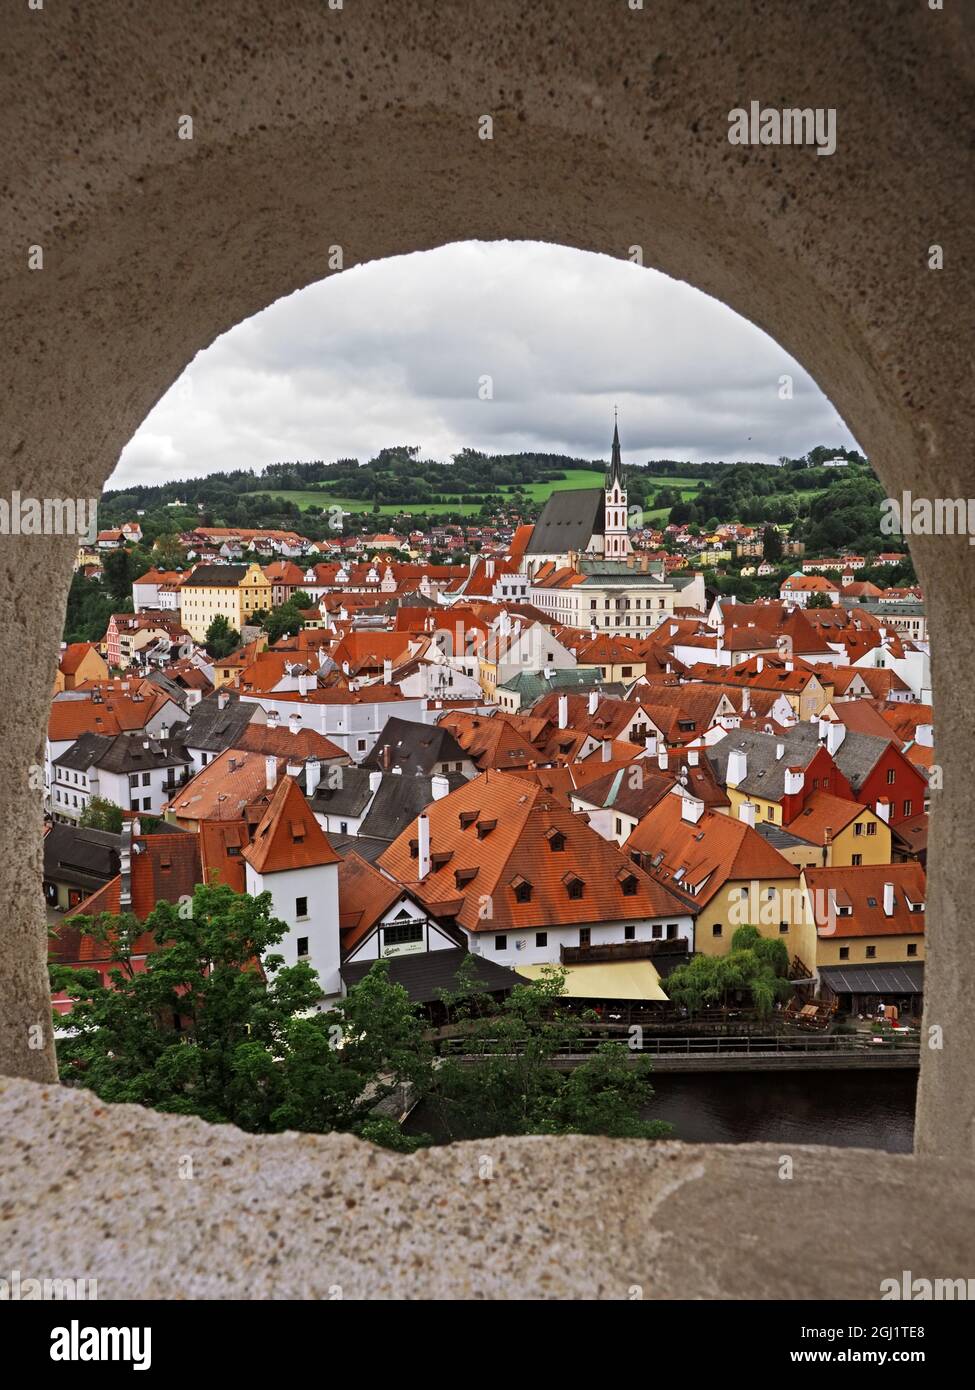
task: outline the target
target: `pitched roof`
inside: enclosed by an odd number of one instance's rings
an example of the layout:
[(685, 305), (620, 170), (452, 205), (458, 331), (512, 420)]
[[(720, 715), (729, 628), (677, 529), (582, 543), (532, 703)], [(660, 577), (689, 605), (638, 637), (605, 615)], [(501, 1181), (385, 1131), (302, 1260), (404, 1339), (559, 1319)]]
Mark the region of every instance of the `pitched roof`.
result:
[(593, 534), (603, 534), (605, 522), (605, 496), (602, 488), (556, 490), (552, 492), (543, 507), (525, 549), (525, 554), (564, 554), (570, 551), (584, 551)]
[[(450, 728), (443, 724), (433, 725), (392, 716), (386, 722), (374, 746), (360, 765), (367, 768), (381, 768), (385, 765), (384, 758), (388, 755), (389, 767), (399, 766), (408, 774), (418, 770), (425, 774), (433, 773), (439, 763), (461, 763), (467, 759), (467, 755), (454, 736)], [(389, 754), (383, 754), (388, 747)]]
[[(687, 912), (680, 902), (630, 861), (615, 844), (605, 840), (536, 782), (509, 773), (486, 772), (426, 808), (430, 831), (431, 871), (418, 881), (418, 856), (413, 852), (419, 831), (414, 823), (381, 856), (380, 865), (436, 912), (454, 916), (468, 932), (530, 930), (547, 926), (665, 917)], [(528, 884), (530, 899), (521, 902), (515, 892)], [(582, 882), (581, 896), (569, 895), (574, 880)], [(490, 899), (491, 913), (485, 916), (482, 905)]]
[(357, 945), (387, 911), (404, 893), (403, 887), (380, 872), (352, 849), (344, 857), (339, 867), (339, 908), (343, 950), (348, 951)]
[(729, 881), (797, 878), (800, 871), (770, 845), (750, 826), (723, 813), (705, 808), (696, 822), (685, 820), (682, 814), (683, 796), (672, 794), (663, 797), (634, 829), (626, 844), (630, 851), (639, 850), (648, 871), (659, 881), (681, 892), (697, 889), (689, 900), (696, 904), (705, 905)]
[[(924, 933), (926, 913), (911, 908), (923, 908), (926, 898), (926, 877), (924, 868), (916, 861), (906, 863), (803, 870), (805, 883), (812, 891), (814, 912), (821, 936), (851, 937), (866, 936), (891, 936)], [(894, 885), (893, 913), (889, 916), (884, 912), (884, 886), (889, 883)], [(834, 922), (830, 923), (829, 903), (835, 903)], [(841, 909), (849, 906), (852, 910), (848, 916)]]
[(340, 857), (334, 850), (294, 779), (286, 775), (278, 785), (267, 809), (255, 832), (252, 842), (243, 848), (242, 853), (255, 872), (263, 874), (341, 862)]

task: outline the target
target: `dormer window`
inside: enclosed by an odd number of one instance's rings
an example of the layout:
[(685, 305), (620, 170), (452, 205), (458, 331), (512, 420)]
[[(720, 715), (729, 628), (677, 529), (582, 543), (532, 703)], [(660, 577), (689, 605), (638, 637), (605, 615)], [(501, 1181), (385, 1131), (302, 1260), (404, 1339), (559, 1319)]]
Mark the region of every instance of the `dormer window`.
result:
[(455, 871), (455, 883), (458, 889), (465, 886), (475, 879), (479, 871), (478, 866), (473, 868), (459, 869)]
[(431, 854), (431, 869), (440, 869), (450, 862), (453, 856), (453, 851), (443, 851)]
[(305, 827), (303, 823), (299, 822), (290, 822), (290, 830), (293, 843), (299, 844), (303, 843), (305, 836)]
[(563, 876), (562, 880), (565, 885), (569, 899), (580, 900), (584, 895), (584, 881), (577, 874), (570, 872)]
[(565, 836), (561, 831), (551, 828), (545, 834), (549, 847), (552, 852), (563, 852), (565, 847)]
[(480, 813), (476, 810), (471, 811), (462, 811), (459, 815), (459, 824), (461, 829), (466, 829), (472, 824), (476, 822)]
[(497, 819), (491, 819), (489, 820), (482, 820), (477, 822), (477, 839), (482, 840), (488, 836), (497, 826)]
[(513, 891), (516, 902), (521, 903), (527, 903), (531, 901), (532, 895), (532, 884), (521, 875), (517, 875), (511, 881), (510, 885)]
[(635, 896), (637, 891), (638, 883), (637, 878), (632, 874), (625, 870), (621, 870), (618, 876), (624, 896)]

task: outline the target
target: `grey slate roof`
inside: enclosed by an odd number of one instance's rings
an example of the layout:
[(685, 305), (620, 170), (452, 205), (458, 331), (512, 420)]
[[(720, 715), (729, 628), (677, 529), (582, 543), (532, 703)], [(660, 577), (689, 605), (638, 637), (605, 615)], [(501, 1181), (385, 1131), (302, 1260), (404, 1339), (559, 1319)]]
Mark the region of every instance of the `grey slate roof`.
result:
[(778, 850), (801, 848), (806, 851), (810, 850), (809, 842), (803, 840), (781, 827), (768, 822), (757, 822), (754, 828), (769, 845)]
[[(778, 801), (784, 793), (784, 772), (788, 766), (806, 767), (820, 745), (818, 721), (805, 721), (795, 725), (780, 735), (748, 730), (732, 731), (708, 749), (708, 755), (722, 783), (726, 785), (728, 754), (738, 748), (746, 753), (746, 776), (739, 788), (745, 795), (758, 795), (767, 800)], [(848, 731), (833, 758), (854, 792), (858, 790), (890, 743), (895, 742), (894, 738)], [(776, 760), (776, 746), (784, 743), (784, 756)]]
[[(361, 836), (392, 842), (433, 800), (430, 776), (388, 773), (384, 775), (367, 814), (359, 827)], [(461, 773), (451, 773), (446, 778), (451, 792), (466, 784), (467, 780)]]
[(236, 692), (227, 692), (228, 702), (222, 710), (219, 706), (219, 693), (215, 691), (200, 701), (193, 707), (187, 720), (174, 733), (182, 747), (217, 753), (232, 746), (250, 722), (259, 707), (251, 702), (241, 702)]
[(605, 494), (602, 488), (554, 490), (544, 505), (526, 549), (526, 554), (563, 554), (571, 550), (583, 552), (594, 534), (604, 535), (605, 519)]
[(247, 565), (199, 565), (191, 575), (184, 577), (184, 582), (188, 587), (209, 586), (216, 586), (225, 587), (231, 585), (237, 585), (247, 572)]
[[(337, 771), (340, 777), (323, 776), (313, 796), (308, 800), (313, 811), (326, 815), (360, 817), (368, 804), (371, 796), (369, 771), (357, 766), (341, 766)], [(327, 785), (334, 780), (338, 781), (338, 785)]]
[(855, 966), (819, 966), (819, 976), (835, 993), (923, 994), (924, 966), (921, 961), (907, 964), (896, 963)]
[(85, 733), (63, 754), (54, 761), (54, 765), (74, 770), (85, 771), (93, 766), (108, 772), (123, 774), (188, 764), (191, 760), (173, 739), (148, 738), (140, 731), (136, 733), (113, 736)]
[(123, 839), (120, 834), (75, 826), (65, 823), (54, 823), (44, 837), (43, 848), (43, 875), (45, 880), (67, 883), (93, 890), (103, 885), (119, 872), (119, 848)]
[(462, 763), (469, 760), (468, 755), (461, 747), (454, 736), (447, 728), (392, 716), (387, 721), (375, 745), (360, 765), (374, 770), (383, 767), (382, 749), (389, 746), (389, 767), (400, 766), (405, 774), (410, 775), (418, 770), (427, 775), (431, 774), (440, 763)]
[[(463, 948), (418, 953), (391, 958), (388, 963), (390, 979), (404, 987), (413, 1003), (427, 1003), (439, 1000), (441, 990), (455, 990), (457, 971), (468, 954)], [(517, 973), (479, 956), (474, 956), (473, 977), (493, 993), (510, 991), (524, 980)], [(362, 979), (375, 962), (367, 961), (341, 966), (341, 975), (347, 986), (351, 987)]]

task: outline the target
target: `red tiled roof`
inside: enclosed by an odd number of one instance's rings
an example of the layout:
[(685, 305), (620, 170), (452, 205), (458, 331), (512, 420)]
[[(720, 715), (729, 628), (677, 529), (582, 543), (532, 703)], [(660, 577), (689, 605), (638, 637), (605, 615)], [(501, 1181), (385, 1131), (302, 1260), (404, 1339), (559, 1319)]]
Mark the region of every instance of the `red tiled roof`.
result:
[(257, 828), (252, 843), (244, 848), (243, 854), (255, 872), (262, 874), (340, 862), (340, 857), (333, 848), (293, 778), (285, 776), (278, 785), (265, 814)]

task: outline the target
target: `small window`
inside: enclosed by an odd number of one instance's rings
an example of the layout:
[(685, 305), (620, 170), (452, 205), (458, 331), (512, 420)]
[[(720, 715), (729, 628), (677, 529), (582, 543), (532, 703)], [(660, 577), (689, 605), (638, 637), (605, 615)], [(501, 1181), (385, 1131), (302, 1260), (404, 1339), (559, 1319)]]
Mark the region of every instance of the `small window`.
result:
[(303, 919), (308, 917), (308, 900), (306, 896), (296, 897), (295, 904), (296, 919)]
[(634, 941), (636, 938), (636, 929), (635, 924), (627, 924), (624, 928), (624, 941)]
[(532, 891), (532, 885), (527, 881), (523, 881), (515, 885), (514, 890), (515, 900), (519, 903), (527, 903), (531, 901)]
[(345, 821), (340, 821), (340, 833), (344, 835), (348, 833), (348, 823)]
[(918, 948), (916, 943), (908, 943), (906, 949), (906, 953), (908, 957), (916, 957)]
[(866, 834), (869, 836), (876, 835), (877, 826), (876, 822), (869, 822), (866, 827)]
[(905, 800), (903, 804), (903, 813), (904, 817), (909, 817), (912, 813), (912, 800)]
[(297, 940), (297, 956), (300, 958), (309, 956), (309, 937), (299, 937)]
[(591, 929), (587, 927), (584, 927), (579, 929), (579, 947), (589, 947), (591, 943)]
[(865, 953), (866, 959), (872, 959), (876, 958), (876, 946), (868, 945), (866, 948)]
[(788, 934), (789, 928), (789, 922), (779, 922), (779, 929), (780, 935)]
[(662, 939), (662, 924), (654, 923), (652, 926), (652, 939)]
[(551, 829), (545, 833), (551, 852), (563, 852), (565, 847), (565, 837), (563, 833), (553, 829)]
[(852, 866), (857, 867), (862, 865), (862, 854), (856, 853), (851, 856)]
[(715, 938), (720, 938), (723, 934), (723, 928), (722, 924), (713, 924), (712, 929), (712, 936)]
[(886, 778), (888, 786), (894, 784), (896, 776), (896, 770), (892, 768), (887, 770), (887, 776)]
[(839, 959), (842, 961), (849, 961), (850, 949), (848, 946), (843, 946), (839, 948)]
[(366, 749), (367, 744), (365, 739), (357, 739), (357, 751), (364, 752)]
[(150, 786), (150, 773), (142, 773), (142, 786)]
[(504, 934), (500, 934), (495, 936), (495, 951), (502, 952), (507, 950), (507, 936)]
[(538, 931), (535, 936), (535, 944), (537, 949), (546, 948), (548, 943), (548, 935), (546, 931)]
[(672, 940), (676, 938), (678, 934), (678, 924), (673, 923), (667, 924), (666, 931), (666, 936), (668, 940)]

